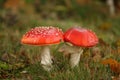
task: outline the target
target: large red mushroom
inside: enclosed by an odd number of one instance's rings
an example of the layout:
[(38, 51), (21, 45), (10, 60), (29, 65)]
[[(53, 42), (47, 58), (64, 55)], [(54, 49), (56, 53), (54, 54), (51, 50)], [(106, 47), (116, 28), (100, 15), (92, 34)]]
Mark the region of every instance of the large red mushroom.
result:
[(91, 47), (96, 45), (98, 43), (98, 39), (96, 35), (93, 31), (83, 28), (79, 27), (73, 27), (69, 29), (64, 33), (64, 41), (67, 43), (71, 44), (73, 46), (67, 45), (65, 46), (69, 48), (66, 49), (69, 49), (70, 54), (71, 52), (70, 61), (71, 67), (76, 67), (74, 66), (78, 65), (79, 61), (80, 61), (80, 57), (83, 52), (83, 49), (87, 47)]
[(32, 29), (29, 31), (24, 35), (23, 36), (21, 40), (22, 45), (23, 44), (26, 44), (40, 46), (42, 47), (41, 56), (41, 63), (44, 69), (48, 71), (50, 70), (52, 66), (52, 62), (50, 52), (49, 45), (60, 43), (63, 39), (63, 31), (62, 33), (61, 29), (54, 27), (50, 27), (52, 26), (48, 27), (36, 27)]

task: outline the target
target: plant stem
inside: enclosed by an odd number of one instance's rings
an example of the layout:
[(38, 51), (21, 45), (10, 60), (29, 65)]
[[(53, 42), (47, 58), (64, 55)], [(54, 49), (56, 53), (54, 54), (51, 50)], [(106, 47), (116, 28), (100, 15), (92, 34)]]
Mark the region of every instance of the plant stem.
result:
[(50, 70), (52, 67), (52, 59), (51, 58), (49, 46), (43, 46), (42, 49), (41, 58), (41, 62), (42, 66), (45, 70), (50, 71)]

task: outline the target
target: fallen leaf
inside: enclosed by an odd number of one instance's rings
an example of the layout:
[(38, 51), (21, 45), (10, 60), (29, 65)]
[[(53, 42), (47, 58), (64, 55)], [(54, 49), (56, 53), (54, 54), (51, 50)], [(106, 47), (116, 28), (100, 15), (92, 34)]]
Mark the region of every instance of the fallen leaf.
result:
[(24, 0), (7, 0), (4, 5), (4, 8), (9, 9), (17, 10), (18, 8), (23, 7), (24, 3)]
[(103, 60), (101, 63), (105, 65), (110, 64), (115, 64), (119, 63), (115, 60), (110, 58), (109, 59)]
[(107, 65), (109, 65), (112, 72), (113, 71), (115, 73), (120, 74), (120, 63), (115, 60), (110, 58), (110, 59), (103, 60), (102, 63), (102, 64)]

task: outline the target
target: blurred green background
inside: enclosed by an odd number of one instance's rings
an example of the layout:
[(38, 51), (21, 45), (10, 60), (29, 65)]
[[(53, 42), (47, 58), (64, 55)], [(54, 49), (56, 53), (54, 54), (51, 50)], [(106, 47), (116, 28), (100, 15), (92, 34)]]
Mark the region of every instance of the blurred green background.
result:
[[(112, 76), (116, 76), (115, 75), (109, 68), (104, 66), (100, 64), (100, 60), (108, 58), (112, 58), (118, 60), (116, 61), (120, 61), (120, 1), (118, 0), (113, 0), (113, 6), (114, 10), (111, 14), (110, 7), (106, 1), (108, 0), (0, 0), (0, 54), (0, 79), (11, 80), (112, 80)], [(71, 27), (78, 26), (84, 27), (85, 28), (90, 29), (95, 32), (99, 39), (99, 44), (95, 47), (94, 47), (89, 50), (85, 51), (83, 55), (82, 56), (81, 61), (79, 67), (77, 67), (73, 69), (70, 68), (68, 61), (68, 59), (63, 56), (63, 52), (59, 52), (59, 48), (65, 43), (61, 43), (60, 45), (55, 45), (51, 47), (51, 51), (53, 56), (55, 57), (54, 62), (55, 60), (54, 67), (55, 68), (53, 71), (49, 72), (44, 71), (39, 63), (40, 59), (40, 47), (24, 45), (20, 42), (22, 35), (30, 29), (39, 26), (51, 26), (58, 27), (64, 30), (65, 31)], [(97, 54), (95, 51), (93, 50), (97, 50)]]

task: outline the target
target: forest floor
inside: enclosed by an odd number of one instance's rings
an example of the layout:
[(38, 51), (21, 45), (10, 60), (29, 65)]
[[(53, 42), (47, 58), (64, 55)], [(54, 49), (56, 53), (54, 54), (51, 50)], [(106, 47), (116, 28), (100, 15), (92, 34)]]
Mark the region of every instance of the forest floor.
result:
[[(109, 66), (104, 66), (101, 62), (102, 60), (110, 58), (114, 59), (119, 62), (120, 62), (120, 17), (109, 18), (103, 17), (98, 16), (88, 17), (84, 19), (67, 19), (67, 18), (62, 20), (56, 19), (47, 19), (39, 18), (38, 16), (23, 15), (19, 16), (17, 20), (14, 16), (12, 17), (10, 21), (9, 18), (4, 18), (4, 19), (0, 25), (0, 75), (0, 79), (11, 80), (111, 80), (120, 79), (120, 76), (119, 76), (113, 72), (111, 70)], [(64, 32), (71, 27), (78, 26), (80, 26), (84, 28), (90, 29), (95, 32), (99, 39), (99, 44), (96, 46), (88, 49), (82, 54), (80, 62), (78, 67), (71, 69), (69, 63), (69, 59), (64, 56), (63, 53), (65, 52), (60, 51), (60, 50), (64, 44), (64, 42), (58, 45), (55, 45), (51, 46), (51, 55), (53, 55), (53, 61), (54, 59), (53, 68), (50, 72), (45, 71), (41, 66), (40, 63), (40, 54), (41, 50), (40, 46), (35, 46), (25, 45), (21, 44), (21, 38), (23, 34), (32, 28), (37, 27), (39, 26), (53, 26), (61, 28)]]

